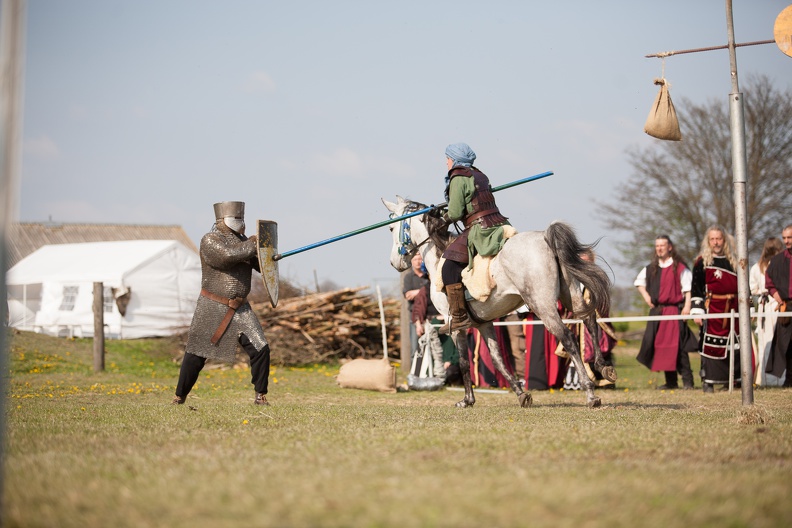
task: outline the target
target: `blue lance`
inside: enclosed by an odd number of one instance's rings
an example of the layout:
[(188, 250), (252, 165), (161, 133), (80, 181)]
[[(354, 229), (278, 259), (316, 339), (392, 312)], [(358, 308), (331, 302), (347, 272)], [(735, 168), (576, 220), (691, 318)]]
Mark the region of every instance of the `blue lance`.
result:
[[(278, 298), (278, 269), (277, 262), (284, 258), (351, 237), (406, 219), (426, 213), (436, 209), (446, 207), (447, 203), (436, 204), (401, 216), (391, 218), (365, 227), (292, 250), (281, 253), (276, 253), (277, 243), (277, 225), (274, 221), (258, 220), (258, 231), (259, 261), (263, 280), (269, 293), (272, 306), (276, 307)], [(551, 170), (492, 188), (492, 192), (496, 192), (554, 175)]]
[[(277, 261), (290, 256), (306, 251), (366, 232), (406, 219), (426, 213), (438, 208), (447, 207), (447, 202), (435, 205), (431, 205), (423, 209), (416, 211), (397, 217), (392, 218), (340, 235), (295, 249), (274, 255), (273, 260)], [(528, 177), (496, 187), (491, 190), (495, 192), (526, 183), (553, 175), (553, 172), (548, 171), (537, 175)]]

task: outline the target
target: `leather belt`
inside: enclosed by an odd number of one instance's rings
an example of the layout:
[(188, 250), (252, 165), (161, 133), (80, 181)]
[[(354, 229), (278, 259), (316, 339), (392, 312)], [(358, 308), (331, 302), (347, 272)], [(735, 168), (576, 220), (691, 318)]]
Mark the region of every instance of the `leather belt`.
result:
[(485, 216), (491, 214), (497, 213), (500, 211), (496, 208), (478, 212), (470, 215), (465, 218), (464, 221), (465, 228), (470, 228), (476, 221)]
[(737, 296), (734, 294), (710, 294), (709, 296), (713, 299), (719, 299), (721, 300), (726, 299), (728, 300), (733, 299)]
[[(724, 307), (724, 314), (730, 310), (731, 306), (731, 300), (738, 296), (735, 294), (716, 294), (708, 292), (706, 296), (705, 303), (705, 311), (709, 312), (710, 299), (721, 300), (725, 300), (727, 301)], [(722, 319), (725, 323), (729, 318), (725, 317)]]
[(246, 298), (239, 297), (231, 299), (222, 297), (214, 294), (204, 289), (201, 289), (201, 295), (209, 299), (229, 307), (221, 323), (210, 340), (213, 345), (217, 343), (223, 335), (230, 323), (236, 310), (246, 302)]

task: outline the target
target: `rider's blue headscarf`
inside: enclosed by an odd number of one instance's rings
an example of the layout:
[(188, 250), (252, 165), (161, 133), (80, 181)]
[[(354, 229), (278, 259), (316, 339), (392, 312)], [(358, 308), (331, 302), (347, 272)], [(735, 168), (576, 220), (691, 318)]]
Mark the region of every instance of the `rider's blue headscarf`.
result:
[(463, 166), (468, 167), (472, 165), (476, 158), (475, 152), (465, 143), (456, 143), (448, 145), (445, 151), (446, 156), (454, 161), (454, 166)]
[[(465, 143), (455, 143), (447, 146), (445, 153), (447, 157), (453, 160), (453, 167), (461, 166), (470, 167), (476, 159), (476, 153)], [(446, 193), (446, 199), (448, 199), (448, 189), (450, 178), (447, 174), (445, 178)]]

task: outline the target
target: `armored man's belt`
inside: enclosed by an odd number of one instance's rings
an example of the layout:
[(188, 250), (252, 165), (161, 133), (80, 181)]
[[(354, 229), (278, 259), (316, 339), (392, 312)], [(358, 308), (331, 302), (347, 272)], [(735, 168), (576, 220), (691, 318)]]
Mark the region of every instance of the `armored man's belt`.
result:
[(227, 306), (229, 307), (221, 323), (210, 340), (213, 345), (217, 343), (223, 335), (230, 323), (236, 310), (246, 302), (246, 298), (239, 297), (232, 299), (225, 298), (214, 294), (204, 289), (201, 289), (201, 295), (209, 299)]

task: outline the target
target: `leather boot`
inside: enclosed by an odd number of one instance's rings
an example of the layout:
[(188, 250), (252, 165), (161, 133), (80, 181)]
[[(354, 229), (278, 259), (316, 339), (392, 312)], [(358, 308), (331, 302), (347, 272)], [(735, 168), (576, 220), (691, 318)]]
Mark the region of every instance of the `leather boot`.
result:
[(457, 330), (464, 330), (470, 327), (472, 323), (467, 312), (463, 284), (459, 283), (446, 285), (446, 292), (448, 299), (451, 317), (450, 326), (448, 322), (437, 331), (442, 334), (449, 334)]

